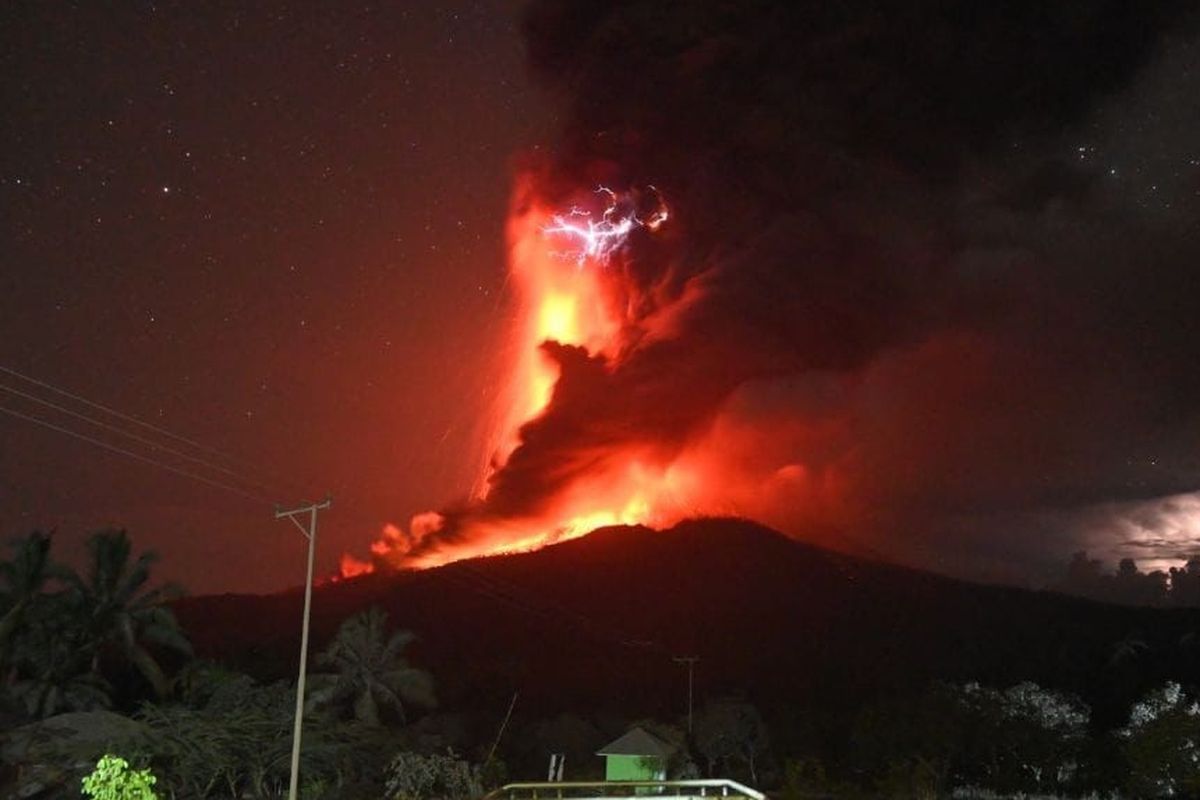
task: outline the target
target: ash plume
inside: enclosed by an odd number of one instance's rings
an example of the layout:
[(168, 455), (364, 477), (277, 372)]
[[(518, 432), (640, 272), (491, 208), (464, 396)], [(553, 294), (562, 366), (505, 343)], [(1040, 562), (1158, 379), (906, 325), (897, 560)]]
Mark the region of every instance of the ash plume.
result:
[(614, 355), (548, 341), (543, 351), (560, 369), (548, 407), (521, 429), (518, 445), (492, 476), (486, 497), (443, 512), (443, 525), (413, 544), (412, 556), (476, 535), (480, 523), (530, 518), (632, 448), (653, 463), (724, 461), (721, 509), (751, 516), (803, 537), (979, 577), (1020, 579), (1081, 546), (1102, 548), (1130, 538), (1121, 515), (1147, 517), (1142, 506), (1199, 489), (1199, 241), (1193, 221), (1200, 204), (1196, 112), (1172, 99), (1200, 92), (1194, 19), (1184, 3), (764, 2), (573, 2), (534, 0), (524, 20), (531, 68), (562, 107), (561, 135), (528, 170), (539, 197), (567, 202), (583, 187), (655, 185), (672, 205), (671, 231), (662, 237), (634, 236), (612, 267), (626, 284), (625, 345)]

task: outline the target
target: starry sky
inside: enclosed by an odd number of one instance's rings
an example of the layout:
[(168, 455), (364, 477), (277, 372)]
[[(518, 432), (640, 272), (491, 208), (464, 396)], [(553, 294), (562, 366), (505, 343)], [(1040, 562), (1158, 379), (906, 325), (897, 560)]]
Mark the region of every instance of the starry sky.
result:
[[(135, 4), (118, 9), (10, 3), (0, 26), (0, 259), (0, 470), (0, 531), (57, 528), (63, 556), (91, 528), (115, 523), (163, 556), (163, 571), (194, 591), (266, 591), (300, 581), (304, 541), (269, 506), (333, 493), (335, 506), (323, 519), (320, 571), (331, 572), (342, 550), (360, 551), (380, 527), (467, 495), (483, 461), (481, 420), (499, 378), (495, 347), (508, 318), (503, 228), (515, 159), (536, 155), (556, 181), (579, 188), (602, 162), (628, 182), (660, 185), (681, 213), (672, 271), (709, 279), (704, 305), (680, 329), (670, 363), (643, 362), (625, 385), (639, 397), (638, 376), (695, 376), (677, 395), (710, 398), (695, 420), (720, 419), (739, 439), (844, 491), (836, 498), (772, 498), (757, 516), (790, 532), (958, 575), (1040, 585), (1078, 548), (1110, 561), (1130, 554), (1162, 565), (1200, 548), (1200, 279), (1200, 148), (1200, 36), (1187, 3), (1102, 0), (1088, 6), (950, 3), (737, 4), (534, 0), (526, 10), (519, 2), (345, 5)], [(204, 445), (187, 460), (160, 447), (137, 452), (237, 487), (252, 497), (186, 478), (37, 425), (14, 412), (115, 443), (114, 433), (21, 395), (58, 398), (13, 373), (36, 378)], [(729, 352), (755, 353), (759, 364), (731, 373)]]
[[(237, 477), (143, 446), (7, 391), (0, 405), (233, 484), (285, 504), (333, 492), (338, 513), (324, 516), (318, 569), (331, 571), (342, 549), (362, 550), (381, 524), (467, 490), (478, 469), (476, 414), (492, 380), (486, 346), (502, 321), (503, 231), (512, 153), (535, 145), (549, 112), (529, 84), (513, 3), (359, 4), (176, 4), (8, 4), (0, 28), (0, 242), (0, 365), (163, 428), (238, 460), (234, 463), (139, 428), (143, 435), (237, 472)], [(303, 581), (303, 540), (289, 524), (272, 520), (272, 506), (182, 477), (10, 416), (0, 417), (0, 526), (8, 536), (37, 527), (58, 529), (60, 555), (66, 558), (84, 532), (106, 523), (128, 528), (137, 545), (159, 551), (166, 571), (193, 591), (270, 589)], [(65, 399), (4, 373), (0, 385), (62, 403)]]

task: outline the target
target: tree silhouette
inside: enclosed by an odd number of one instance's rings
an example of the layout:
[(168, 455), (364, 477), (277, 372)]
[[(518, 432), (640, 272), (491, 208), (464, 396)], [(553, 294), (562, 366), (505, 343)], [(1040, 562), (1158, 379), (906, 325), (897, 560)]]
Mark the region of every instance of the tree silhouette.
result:
[(1125, 558), (1120, 561), (1112, 581), (1113, 597), (1115, 601), (1131, 605), (1143, 605), (1152, 606), (1165, 604), (1168, 592), (1167, 574), (1160, 571), (1141, 573), (1133, 559)]
[(1193, 556), (1188, 560), (1183, 568), (1170, 567), (1170, 599), (1172, 605), (1186, 607), (1195, 607), (1200, 606), (1200, 557)]
[(190, 655), (192, 651), (172, 612), (162, 604), (165, 600), (178, 594), (178, 588), (169, 585), (148, 589), (151, 565), (158, 559), (153, 552), (145, 552), (132, 559), (132, 544), (124, 530), (104, 530), (93, 534), (87, 541), (89, 556), (86, 578), (72, 572), (66, 576), (70, 599), (89, 640), (94, 647), (91, 672), (100, 674), (100, 659), (104, 650), (111, 650), (136, 668), (160, 699), (167, 695), (170, 687), (162, 669), (148, 647), (159, 647)]
[(19, 629), (28, 616), (31, 607), (40, 596), (47, 580), (57, 573), (50, 560), (51, 536), (35, 530), (24, 537), (14, 539), (9, 543), (13, 554), (11, 559), (0, 563), (0, 666), (1, 670), (10, 663), (13, 641)]
[(403, 656), (403, 651), (416, 638), (412, 632), (400, 629), (387, 638), (385, 613), (376, 607), (344, 620), (333, 640), (317, 659), (319, 665), (330, 668), (330, 673), (313, 675), (313, 689), (308, 702), (315, 708), (343, 709), (348, 704), (352, 706), (354, 717), (369, 724), (379, 725), (381, 710), (391, 711), (401, 722), (406, 721), (405, 703), (431, 707), (436, 704), (431, 676), (427, 672), (411, 666)]
[(25, 617), (27, 623), (13, 641), (14, 679), (10, 688), (13, 696), (31, 717), (42, 718), (66, 711), (82, 711), (111, 706), (111, 688), (105, 679), (89, 669), (92, 649), (84, 631), (76, 622), (69, 598), (61, 596), (41, 597)]
[(1127, 763), (1126, 786), (1133, 796), (1150, 797), (1181, 796), (1195, 797), (1200, 790), (1200, 767), (1195, 756), (1200, 744), (1200, 708), (1178, 683), (1170, 682), (1144, 696), (1131, 709), (1129, 724), (1116, 732)]
[(1105, 602), (1139, 606), (1162, 606), (1169, 602), (1175, 604), (1191, 604), (1189, 591), (1186, 582), (1189, 577), (1200, 587), (1200, 561), (1189, 567), (1190, 573), (1174, 568), (1168, 573), (1158, 570), (1147, 573), (1139, 571), (1136, 561), (1130, 558), (1122, 558), (1113, 574), (1104, 574), (1101, 560), (1089, 558), (1086, 552), (1080, 551), (1073, 554), (1056, 588), (1065, 592)]
[(694, 736), (697, 748), (706, 760), (709, 776), (719, 766), (729, 770), (735, 760), (742, 761), (746, 765), (752, 781), (758, 782), (756, 761), (766, 749), (768, 741), (766, 727), (758, 710), (748, 703), (737, 700), (728, 699), (708, 703), (696, 717)]

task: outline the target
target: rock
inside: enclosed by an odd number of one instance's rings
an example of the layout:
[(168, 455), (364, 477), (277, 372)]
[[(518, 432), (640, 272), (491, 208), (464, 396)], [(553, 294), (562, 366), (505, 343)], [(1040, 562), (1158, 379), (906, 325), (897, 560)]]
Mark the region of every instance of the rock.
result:
[(107, 752), (129, 750), (147, 735), (144, 726), (130, 718), (105, 710), (62, 714), (16, 728), (0, 735), (0, 758), (6, 766), (5, 777), (9, 779), (0, 790), (0, 797), (24, 800), (28, 798), (62, 796), (79, 797), (78, 786), (71, 786), (91, 770), (98, 759)]

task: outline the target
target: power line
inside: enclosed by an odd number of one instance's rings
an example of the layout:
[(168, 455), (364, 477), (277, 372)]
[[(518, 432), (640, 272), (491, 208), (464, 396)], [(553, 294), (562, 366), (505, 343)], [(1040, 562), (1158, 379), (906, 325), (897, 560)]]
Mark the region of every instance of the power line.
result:
[[(280, 487), (272, 487), (257, 479), (251, 479), (245, 474), (229, 473), (274, 494), (276, 488), (285, 487), (291, 490), (299, 490), (300, 495), (306, 493), (306, 488), (286, 477), (276, 474), (271, 470), (265, 470), (261, 466), (230, 455), (216, 448), (181, 435), (163, 427), (152, 424), (103, 404), (94, 401), (43, 380), (32, 377), (0, 364), (0, 373), (7, 374), (118, 418), (210, 454), (228, 463), (259, 474), (265, 474)], [(103, 425), (89, 418), (94, 424)], [(206, 464), (213, 468), (219, 468), (214, 465)]]
[(246, 475), (162, 444), (147, 438), (73, 410), (14, 388), (0, 384), (0, 390), (14, 394), (83, 421), (126, 437), (159, 451), (170, 454), (194, 463), (226, 474), (270, 492), (272, 488)]
[(519, 605), (548, 619), (552, 619), (551, 612), (558, 617), (559, 624), (567, 624), (585, 632), (594, 638), (624, 647), (643, 651), (648, 650), (669, 658), (672, 652), (657, 640), (639, 640), (628, 633), (601, 622), (568, 606), (542, 595), (533, 596), (518, 584), (496, 575), (487, 574), (471, 563), (475, 559), (465, 559), (444, 566), (438, 571), (444, 571), (454, 566), (473, 575), (480, 584), (501, 595), (496, 599), (506, 600), (515, 607)]
[(228, 462), (258, 469), (253, 465), (228, 455), (219, 450), (119, 411), (66, 390), (49, 383), (29, 376), (0, 364), (0, 371), (56, 393), (103, 412), (218, 457)]
[[(512, 618), (543, 634), (547, 633), (544, 624), (554, 625), (565, 631), (569, 631), (582, 636), (581, 641), (590, 643), (601, 654), (615, 665), (623, 664), (627, 661), (614, 650), (614, 645), (620, 645), (625, 643), (604, 636), (601, 632), (581, 626), (545, 610), (522, 602), (510, 596), (492, 591), (481, 584), (471, 580), (466, 575), (453, 573), (444, 567), (431, 570), (434, 574), (429, 579), (438, 579), (514, 609), (521, 612)], [(537, 619), (541, 619), (543, 624), (538, 624)]]
[(0, 405), (0, 412), (73, 437), (90, 443), (100, 447), (161, 468), (181, 476), (190, 478), (217, 488), (221, 488), (257, 502), (272, 503), (269, 499), (234, 486), (167, 464), (109, 443)]

